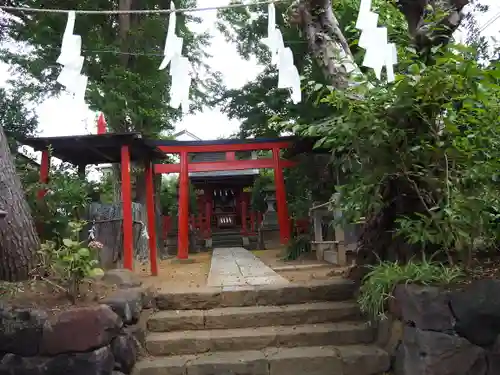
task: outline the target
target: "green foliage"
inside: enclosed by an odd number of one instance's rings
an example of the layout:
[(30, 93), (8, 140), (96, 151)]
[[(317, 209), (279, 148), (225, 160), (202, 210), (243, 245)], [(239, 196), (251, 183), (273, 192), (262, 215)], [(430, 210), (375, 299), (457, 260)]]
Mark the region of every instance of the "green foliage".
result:
[[(277, 89), (277, 68), (269, 68), (270, 54), (260, 40), (267, 36), (267, 6), (255, 7), (248, 9), (233, 9), (221, 11), (219, 27), (228, 40), (234, 42), (242, 57), (247, 58), (254, 55), (261, 64), (267, 67), (256, 79), (239, 89), (226, 91), (221, 100), (223, 108), (230, 118), (235, 118), (241, 121), (240, 136), (266, 137), (281, 135), (284, 125), (291, 125), (285, 130), (295, 134), (310, 124), (335, 115), (342, 110), (322, 100), (329, 95), (331, 87), (318, 66), (308, 46), (306, 33), (290, 22), (291, 17), (287, 3), (277, 3), (277, 24), (283, 34), (284, 44), (292, 50), (296, 65), (302, 78), (303, 101), (296, 105), (291, 102), (288, 91)], [(325, 161), (318, 164), (317, 158), (312, 157), (308, 160), (301, 160), (297, 167), (285, 170), (286, 183), (290, 215), (297, 218), (306, 217), (313, 201), (326, 202), (335, 190), (336, 181)], [(336, 16), (357, 62), (361, 63), (365, 51), (357, 46), (359, 31), (354, 28), (359, 8), (359, 0), (342, 0), (332, 2)], [(398, 46), (406, 46), (408, 42), (404, 18), (397, 8), (382, 0), (374, 1), (374, 6), (380, 15), (380, 23), (388, 26), (390, 40), (396, 42)], [(371, 77), (371, 70), (363, 70)]]
[(448, 267), (440, 263), (424, 260), (420, 262), (411, 261), (404, 265), (399, 264), (396, 262), (381, 262), (379, 265), (371, 267), (371, 271), (365, 277), (362, 285), (359, 291), (358, 302), (362, 312), (367, 314), (374, 319), (384, 319), (388, 301), (392, 296), (394, 288), (400, 284), (411, 283), (423, 285), (446, 285), (460, 281), (464, 276), (462, 269), (456, 266)]
[[(168, 16), (158, 14), (125, 16), (129, 21), (129, 30), (120, 29), (124, 16), (96, 14), (76, 14), (75, 34), (82, 36), (82, 54), (85, 58), (83, 73), (89, 77), (86, 99), (92, 110), (100, 110), (105, 113), (108, 124), (113, 131), (143, 131), (147, 136), (156, 135), (161, 131), (173, 129), (173, 123), (182, 116), (181, 111), (168, 107), (168, 94), (171, 78), (167, 72), (157, 70), (162, 58), (168, 21)], [(0, 58), (13, 68), (17, 85), (34, 100), (59, 93), (62, 87), (55, 82), (61, 68), (56, 63), (67, 18), (66, 13), (32, 13), (7, 11), (12, 17), (2, 17), (1, 50)], [(195, 71), (200, 72), (196, 76), (191, 94), (194, 109), (198, 109), (211, 98), (207, 93), (216, 93), (219, 89), (220, 78), (202, 61), (207, 55), (202, 48), (210, 42), (207, 33), (196, 34), (187, 27), (200, 23), (199, 19), (190, 15), (177, 14), (177, 34), (184, 39), (183, 55), (188, 57)], [(57, 2), (57, 7), (63, 9), (83, 9), (106, 10), (118, 8), (116, 3), (109, 0), (89, 1), (77, 1), (66, 0)], [(9, 4), (18, 7), (53, 8), (53, 3), (45, 0), (13, 0)], [(168, 8), (171, 1), (145, 0), (140, 2), (132, 2), (132, 9)], [(197, 5), (195, 0), (175, 0), (176, 8), (189, 8)]]
[[(500, 124), (498, 115), (500, 108), (500, 63), (494, 62), (484, 67), (478, 63), (474, 51), (461, 46), (449, 46), (445, 48), (434, 48), (428, 65), (419, 61), (415, 51), (409, 48), (400, 64), (408, 73), (397, 76), (394, 84), (371, 87), (362, 84), (345, 92), (334, 91), (323, 101), (340, 110), (336, 117), (311, 126), (294, 126), (303, 135), (315, 135), (321, 137), (316, 145), (333, 150), (335, 167), (347, 174), (346, 183), (340, 187), (340, 206), (347, 221), (354, 222), (367, 215), (375, 215), (391, 205), (386, 196), (387, 186), (398, 186), (400, 196), (413, 199), (413, 207), (400, 208), (393, 227), (394, 235), (403, 237), (423, 250), (439, 248), (451, 252), (455, 250), (470, 249), (476, 240), (492, 244), (498, 240), (498, 225), (500, 202), (499, 180), (500, 162)], [(365, 100), (352, 100), (352, 94), (365, 94)]]
[(21, 137), (30, 136), (34, 135), (37, 128), (38, 122), (36, 117), (33, 111), (27, 108), (25, 104), (25, 96), (20, 91), (8, 90), (4, 88), (0, 88), (0, 127), (2, 127), (8, 139), (11, 151), (17, 151), (17, 144), (15, 140)]
[(91, 197), (93, 201), (98, 201), (105, 204), (110, 204), (114, 202), (114, 189), (113, 178), (111, 174), (105, 174), (102, 178), (98, 183), (88, 182), (91, 189)]
[(255, 180), (252, 189), (251, 202), (251, 206), (252, 210), (259, 212), (265, 212), (267, 209), (267, 204), (265, 200), (267, 194), (268, 189), (274, 189), (274, 176), (271, 171), (264, 170), (260, 170), (259, 175)]
[(103, 270), (97, 267), (99, 263), (97, 251), (103, 246), (96, 242), (86, 245), (86, 241), (79, 241), (79, 237), (86, 223), (81, 221), (79, 222), (70, 222), (68, 225), (70, 232), (70, 237), (62, 239), (61, 246), (52, 241), (48, 241), (42, 244), (41, 250), (39, 251), (46, 273), (53, 277), (57, 278), (59, 282), (66, 290), (68, 297), (74, 302), (79, 294), (79, 289), (81, 284), (85, 278), (97, 276), (103, 274)]
[[(226, 91), (221, 98), (223, 109), (229, 117), (241, 120), (240, 135), (244, 137), (253, 136), (275, 136), (281, 133), (281, 123), (308, 124), (335, 114), (337, 109), (320, 100), (328, 95), (330, 82), (325, 79), (308, 46), (306, 33), (290, 22), (289, 3), (276, 3), (276, 22), (283, 35), (285, 46), (290, 47), (293, 53), (295, 63), (302, 78), (303, 93), (303, 101), (296, 105), (291, 102), (288, 90), (277, 89), (277, 68), (270, 68), (270, 54), (261, 41), (267, 34), (267, 5), (247, 9), (238, 8), (221, 11), (218, 27), (229, 41), (233, 42), (243, 58), (255, 56), (260, 63), (267, 68), (253, 80), (239, 89)], [(340, 27), (348, 41), (356, 60), (360, 65), (365, 51), (356, 45), (360, 34), (354, 27), (359, 8), (359, 0), (342, 0), (332, 2)], [(373, 5), (380, 17), (380, 23), (388, 26), (389, 38), (400, 46), (408, 45), (407, 34), (404, 18), (397, 8), (382, 0), (376, 0)]]
[[(46, 241), (50, 240), (59, 244), (63, 238), (68, 237), (71, 233), (70, 223), (81, 220), (84, 213), (90, 202), (89, 193), (95, 189), (94, 185), (87, 182), (79, 177), (75, 169), (65, 163), (51, 169), (48, 184), (40, 184), (38, 181), (38, 172), (33, 170), (25, 170), (20, 173), (23, 184), (32, 212), (33, 217), (39, 228), (41, 241)], [(38, 199), (37, 195), (41, 188), (48, 191), (42, 200)]]
[(302, 255), (311, 252), (311, 240), (309, 235), (302, 234), (291, 238), (285, 250), (285, 260), (294, 260), (298, 259)]
[(334, 169), (330, 163), (330, 155), (301, 155), (295, 158), (297, 163), (293, 168), (289, 168), (284, 171), (287, 194), (287, 199), (289, 203), (289, 213), (291, 217), (298, 219), (309, 217), (309, 210), (315, 202), (323, 203), (329, 200), (337, 181), (336, 175)]
[[(398, 46), (397, 82), (387, 86), (374, 79), (371, 69), (360, 68), (370, 84), (365, 83), (344, 92), (332, 92), (307, 45), (306, 33), (287, 21), (293, 19), (287, 4), (277, 4), (277, 23), (284, 36), (285, 45), (292, 49), (296, 63), (303, 80), (303, 103), (292, 105), (285, 90), (276, 89), (276, 71), (269, 68), (240, 90), (227, 91), (223, 99), (224, 108), (230, 117), (242, 119), (241, 136), (277, 135), (285, 124), (286, 130), (298, 135), (320, 137), (319, 145), (333, 151), (333, 169), (347, 178), (339, 183), (336, 179), (325, 179), (312, 173), (316, 168), (309, 165), (286, 172), (290, 213), (299, 217), (318, 196), (341, 192), (341, 206), (346, 222), (359, 222), (393, 208), (395, 195), (417, 200), (415, 207), (398, 207), (399, 213), (386, 230), (402, 237), (421, 248), (437, 247), (466, 249), (478, 239), (484, 244), (494, 243), (498, 238), (499, 195), (498, 190), (498, 114), (497, 68), (493, 64), (484, 71), (471, 51), (455, 51), (436, 47), (422, 55), (411, 48), (412, 43), (403, 14), (390, 2), (380, 0), (373, 3), (381, 24), (388, 27), (389, 39)], [(260, 41), (266, 34), (266, 12), (264, 6), (254, 11), (234, 9), (221, 12), (220, 28), (227, 38), (238, 44), (238, 49), (243, 57), (254, 55), (264, 66), (269, 66), (269, 54)], [(365, 51), (358, 46), (359, 31), (354, 28), (359, 5), (357, 0), (333, 1), (333, 10), (356, 61), (360, 65)], [(464, 24), (471, 30), (478, 30), (473, 16), (468, 16)], [(319, 181), (326, 182), (322, 192), (318, 189)], [(387, 185), (397, 186), (392, 193), (387, 191)], [(476, 34), (475, 45), (484, 44)], [(429, 18), (439, 16), (434, 12), (430, 12)], [(364, 100), (351, 100), (362, 96)]]
[[(160, 198), (162, 213), (169, 216), (177, 216), (178, 212), (178, 178), (169, 178), (165, 179), (162, 179), (162, 183), (160, 193)], [(189, 187), (190, 200), (189, 204), (189, 208), (190, 214), (194, 215), (198, 213), (198, 209), (197, 205), (196, 196), (194, 188), (192, 184), (190, 184)]]
[(177, 208), (177, 179), (171, 178), (163, 178), (162, 181), (160, 195), (161, 209), (163, 214), (172, 216), (176, 214)]

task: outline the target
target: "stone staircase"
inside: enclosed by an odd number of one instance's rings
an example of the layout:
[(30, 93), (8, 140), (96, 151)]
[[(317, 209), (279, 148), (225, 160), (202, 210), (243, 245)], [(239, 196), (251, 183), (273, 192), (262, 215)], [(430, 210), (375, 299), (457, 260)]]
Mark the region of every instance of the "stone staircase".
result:
[(296, 285), (251, 287), (214, 288), (196, 292), (160, 294), (157, 298), (157, 305), (160, 310), (148, 318), (146, 344), (150, 357), (142, 359), (136, 366), (134, 375), (326, 375), (376, 375), (384, 373), (389, 367), (389, 355), (373, 344), (375, 333), (373, 328), (364, 321), (353, 298), (354, 285), (347, 281), (340, 279), (331, 281), (306, 285)]
[(240, 232), (235, 231), (231, 231), (225, 230), (227, 231), (212, 232), (212, 248), (227, 247), (241, 247), (243, 243), (242, 236)]

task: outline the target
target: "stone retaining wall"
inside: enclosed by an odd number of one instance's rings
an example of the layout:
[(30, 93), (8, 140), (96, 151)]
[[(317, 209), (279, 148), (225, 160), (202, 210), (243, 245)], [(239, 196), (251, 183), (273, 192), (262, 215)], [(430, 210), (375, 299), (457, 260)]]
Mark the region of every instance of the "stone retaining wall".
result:
[[(140, 318), (153, 304), (153, 295), (146, 289), (142, 288), (136, 283), (120, 283), (119, 288), (112, 294), (95, 305), (84, 307), (75, 307), (57, 312), (32, 309), (23, 309), (0, 305), (0, 375), (117, 375), (130, 374), (142, 350), (145, 337), (145, 331), (142, 325), (146, 320)], [(124, 270), (111, 271), (109, 278), (116, 277), (118, 281), (123, 280), (118, 274)]]
[(389, 305), (389, 318), (379, 323), (378, 344), (392, 356), (392, 375), (500, 375), (500, 280), (481, 280), (460, 288), (455, 288), (451, 291), (443, 288), (408, 285), (401, 285), (395, 288), (394, 296)]

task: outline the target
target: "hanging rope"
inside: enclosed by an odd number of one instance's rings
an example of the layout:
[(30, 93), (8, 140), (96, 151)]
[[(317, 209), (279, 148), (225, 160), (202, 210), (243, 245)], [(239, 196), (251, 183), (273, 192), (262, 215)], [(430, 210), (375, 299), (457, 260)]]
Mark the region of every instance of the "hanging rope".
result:
[(151, 9), (137, 10), (80, 10), (39, 8), (4, 6), (0, 6), (0, 9), (7, 11), (17, 11), (35, 13), (68, 13), (72, 11), (78, 14), (169, 14), (174, 12), (177, 13), (189, 13), (227, 9), (247, 7), (250, 7), (271, 4), (272, 3), (277, 3), (292, 2), (289, 0), (267, 0), (244, 4), (245, 3), (235, 3), (222, 6), (204, 7), (196, 7), (177, 9), (159, 9), (155, 10)]

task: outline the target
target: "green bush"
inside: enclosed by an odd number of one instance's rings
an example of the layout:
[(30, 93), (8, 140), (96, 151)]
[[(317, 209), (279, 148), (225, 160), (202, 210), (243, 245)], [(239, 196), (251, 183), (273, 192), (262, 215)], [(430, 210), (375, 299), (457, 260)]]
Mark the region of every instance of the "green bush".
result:
[(298, 258), (303, 254), (310, 253), (311, 251), (311, 240), (309, 235), (303, 234), (291, 238), (286, 248), (285, 260), (294, 260)]
[[(339, 113), (320, 123), (292, 125), (289, 129), (301, 135), (318, 137), (317, 146), (332, 151), (332, 162), (335, 168), (343, 173), (345, 179), (337, 189), (340, 194), (338, 205), (346, 222), (357, 222), (364, 217), (374, 231), (381, 231), (379, 244), (363, 243), (384, 260), (407, 259), (420, 252), (431, 254), (437, 249), (445, 251), (451, 264), (459, 257), (472, 259), (478, 241), (487, 247), (499, 242), (498, 215), (500, 204), (500, 123), (497, 118), (500, 108), (500, 61), (479, 61), (475, 49), (453, 44), (433, 48), (425, 62), (414, 48), (400, 48), (398, 52), (398, 68), (404, 74), (397, 74), (394, 83), (376, 85), (364, 83), (350, 87), (346, 90), (334, 90), (322, 101), (330, 104)], [(363, 100), (351, 99), (361, 96)], [(408, 246), (397, 246), (402, 243)]]
[(457, 266), (447, 266), (441, 263), (424, 260), (422, 262), (410, 261), (409, 263), (402, 265), (396, 262), (382, 262), (378, 265), (371, 267), (371, 270), (365, 277), (359, 292), (358, 302), (362, 311), (374, 319), (381, 319), (385, 318), (386, 306), (388, 301), (392, 296), (394, 288), (399, 284), (410, 283), (424, 285), (445, 285), (459, 281), (464, 275), (463, 270)]
[(84, 222), (70, 222), (68, 225), (71, 233), (70, 237), (62, 239), (60, 247), (54, 241), (47, 241), (43, 243), (39, 253), (43, 270), (43, 274), (52, 279), (56, 279), (57, 286), (65, 291), (70, 300), (74, 303), (80, 292), (80, 286), (85, 278), (99, 275), (103, 273), (102, 269), (98, 268), (99, 261), (97, 251), (102, 248), (102, 244), (94, 240), (88, 244), (84, 241), (79, 241), (79, 235), (86, 223)]
[[(90, 192), (96, 188), (88, 182), (81, 179), (75, 169), (64, 163), (51, 169), (48, 184), (40, 184), (38, 181), (38, 172), (34, 171), (24, 171), (21, 175), (23, 183), (32, 212), (33, 217), (38, 229), (42, 241), (53, 241), (60, 245), (62, 239), (71, 236), (70, 222), (81, 220), (84, 213), (90, 202)], [(37, 194), (42, 189), (46, 189), (46, 194), (42, 200), (38, 199)]]

